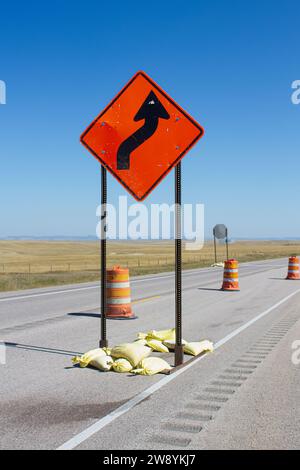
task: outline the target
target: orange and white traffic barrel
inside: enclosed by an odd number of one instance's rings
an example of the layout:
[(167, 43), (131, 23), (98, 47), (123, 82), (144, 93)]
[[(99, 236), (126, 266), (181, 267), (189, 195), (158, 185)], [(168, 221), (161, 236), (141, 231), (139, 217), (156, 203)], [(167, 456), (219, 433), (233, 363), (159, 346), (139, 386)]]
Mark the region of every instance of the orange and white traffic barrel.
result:
[(131, 292), (129, 278), (129, 270), (126, 268), (122, 268), (119, 266), (114, 266), (113, 268), (107, 269), (106, 274), (106, 299), (107, 303), (106, 310), (106, 314), (107, 318), (124, 319), (131, 319), (136, 318), (132, 311), (131, 302)]
[(230, 259), (230, 260), (225, 261), (224, 269), (224, 273), (222, 289), (224, 291), (239, 291), (239, 282), (238, 265), (238, 261), (234, 259)]
[(299, 258), (295, 256), (293, 256), (289, 258), (288, 270), (287, 279), (297, 280), (300, 279), (299, 262)]

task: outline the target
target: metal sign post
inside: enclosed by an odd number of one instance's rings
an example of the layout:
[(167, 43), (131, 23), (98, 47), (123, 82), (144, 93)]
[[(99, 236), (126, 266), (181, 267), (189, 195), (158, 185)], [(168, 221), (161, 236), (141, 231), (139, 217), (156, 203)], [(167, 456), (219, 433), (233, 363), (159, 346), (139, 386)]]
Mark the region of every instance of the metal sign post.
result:
[(175, 330), (176, 334), (175, 355), (175, 366), (181, 365), (183, 362), (182, 330), (182, 241), (181, 218), (181, 162), (179, 162), (175, 168)]
[(228, 261), (229, 257), (228, 242), (228, 230), (226, 227), (226, 258)]
[(217, 252), (216, 245), (216, 241), (215, 230), (213, 234), (214, 236), (214, 251), (215, 263), (217, 263)]
[(101, 164), (101, 290), (100, 288), (101, 294), (101, 322), (100, 343), (100, 347), (107, 347), (108, 343), (106, 335), (106, 219), (107, 211), (106, 213), (107, 195), (107, 172), (104, 166)]

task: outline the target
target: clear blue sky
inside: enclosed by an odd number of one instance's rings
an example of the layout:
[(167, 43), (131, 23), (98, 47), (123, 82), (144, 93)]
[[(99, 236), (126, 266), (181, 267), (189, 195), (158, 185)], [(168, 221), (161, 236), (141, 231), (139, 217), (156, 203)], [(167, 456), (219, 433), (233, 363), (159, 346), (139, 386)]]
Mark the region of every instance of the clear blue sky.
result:
[[(6, 2), (1, 5), (0, 26), (0, 79), (7, 83), (7, 105), (0, 105), (0, 148), (1, 162), (0, 185), (0, 236), (15, 235), (81, 235), (94, 234), (97, 220), (95, 214), (100, 192), (100, 174), (98, 162), (79, 144), (79, 135), (85, 128), (136, 71), (142, 69), (156, 81), (206, 129), (206, 135), (183, 160), (183, 200), (188, 203), (203, 202), (206, 210), (206, 234), (216, 222), (228, 224), (232, 237), (300, 237), (299, 196), (300, 107), (291, 103), (291, 82), (300, 78), (299, 43), (300, 45), (299, 1), (252, 0), (176, 1), (62, 1)], [(171, 202), (173, 194), (173, 173), (149, 196), (148, 202)], [(118, 195), (126, 192), (109, 176), (109, 200), (114, 203)]]

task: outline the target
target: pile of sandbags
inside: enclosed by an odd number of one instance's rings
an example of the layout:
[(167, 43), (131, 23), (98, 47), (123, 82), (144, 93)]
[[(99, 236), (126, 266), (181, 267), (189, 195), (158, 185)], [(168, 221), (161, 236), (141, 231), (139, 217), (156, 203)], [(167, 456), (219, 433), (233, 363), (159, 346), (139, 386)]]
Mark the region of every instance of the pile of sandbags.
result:
[[(164, 353), (174, 350), (176, 341), (175, 328), (161, 331), (151, 330), (146, 333), (138, 333), (137, 338), (133, 343), (124, 343), (111, 348), (99, 348), (89, 351), (81, 356), (77, 356), (72, 359), (73, 364), (77, 364), (81, 367), (91, 366), (105, 372), (111, 370), (121, 373), (129, 373), (144, 375), (152, 375), (163, 372), (169, 371), (171, 367), (164, 359), (157, 357), (149, 357), (152, 351)], [(210, 341), (206, 340), (198, 342), (189, 342), (182, 340), (184, 353), (196, 356), (204, 352), (213, 352), (213, 345)]]
[[(165, 352), (174, 351), (176, 343), (175, 332), (175, 327), (174, 329), (164, 330), (159, 331), (151, 330), (147, 333), (138, 333), (136, 342), (141, 343), (151, 348), (152, 350), (160, 352)], [(199, 342), (188, 342), (182, 338), (182, 342), (183, 348), (185, 353), (195, 356), (200, 354), (204, 352), (213, 352), (213, 343), (207, 340), (203, 340)]]
[(72, 359), (73, 364), (79, 364), (80, 367), (92, 366), (102, 371), (106, 371), (113, 370), (117, 372), (129, 372), (138, 366), (142, 360), (149, 356), (152, 350), (150, 348), (139, 343), (123, 343), (111, 349), (109, 348), (99, 348), (90, 351), (81, 356), (77, 356)]

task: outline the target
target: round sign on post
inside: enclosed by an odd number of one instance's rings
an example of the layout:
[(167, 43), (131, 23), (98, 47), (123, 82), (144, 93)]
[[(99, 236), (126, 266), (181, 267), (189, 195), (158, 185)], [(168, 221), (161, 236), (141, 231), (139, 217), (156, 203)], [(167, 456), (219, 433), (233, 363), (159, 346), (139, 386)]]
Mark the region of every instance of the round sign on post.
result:
[(227, 227), (223, 224), (217, 224), (213, 229), (213, 233), (216, 238), (219, 239), (223, 239), (227, 237)]
[(218, 224), (213, 228), (214, 242), (215, 262), (216, 264), (217, 262), (217, 256), (216, 243), (216, 239), (226, 239), (226, 251), (227, 261), (229, 257), (228, 252), (228, 231), (227, 227), (223, 224)]

